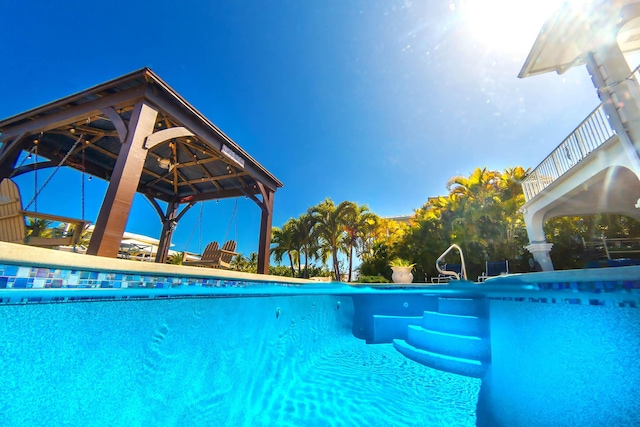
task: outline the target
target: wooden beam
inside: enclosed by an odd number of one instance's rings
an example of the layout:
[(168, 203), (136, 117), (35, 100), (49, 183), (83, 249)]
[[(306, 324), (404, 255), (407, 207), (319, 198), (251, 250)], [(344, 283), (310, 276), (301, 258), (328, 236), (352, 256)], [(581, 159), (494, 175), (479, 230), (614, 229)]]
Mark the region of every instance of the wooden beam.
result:
[(145, 95), (146, 84), (138, 87), (104, 96), (94, 100), (80, 104), (56, 113), (36, 117), (32, 120), (12, 126), (0, 129), (3, 141), (13, 138), (21, 134), (29, 135), (34, 133), (43, 132), (78, 121), (89, 116), (102, 114), (101, 110), (107, 107), (117, 108), (133, 104), (140, 100)]
[(178, 174), (177, 159), (177, 155), (176, 144), (175, 143), (171, 144), (170, 143), (171, 152), (173, 159), (173, 185), (174, 193), (178, 194)]
[[(184, 144), (177, 142), (180, 149), (187, 154), (189, 158), (196, 158), (194, 161), (190, 162), (181, 163), (179, 167), (186, 167), (197, 166), (206, 177), (212, 179), (213, 177), (207, 169), (202, 164), (215, 161), (217, 160), (212, 157), (206, 159), (198, 160), (197, 159), (197, 152), (191, 152), (189, 147), (193, 147), (189, 144)], [(210, 180), (218, 190), (222, 190), (222, 187), (214, 180)]]
[[(115, 154), (99, 146), (95, 145), (92, 145), (89, 147), (105, 155), (114, 159), (118, 159), (118, 155)], [(143, 169), (143, 173), (153, 176), (155, 178), (159, 178), (169, 184), (172, 184), (172, 181), (163, 177), (148, 169), (144, 168)]]
[(20, 152), (26, 144), (28, 142), (24, 139), (27, 135), (23, 133), (23, 134), (18, 135), (11, 140), (5, 140), (0, 148), (0, 166), (4, 163), (6, 158), (12, 156), (12, 153), (16, 151)]
[[(198, 193), (199, 192), (192, 182), (185, 177), (182, 173), (180, 173), (178, 168), (174, 166), (175, 173), (179, 178), (183, 180), (183, 182), (179, 184), (181, 185), (179, 186), (188, 185), (194, 192)], [(174, 183), (174, 192), (177, 193), (178, 191), (177, 186), (178, 188), (178, 182), (177, 177)]]
[[(170, 101), (165, 98), (150, 88), (146, 92), (146, 98), (153, 102), (160, 107), (168, 114), (184, 126), (188, 128), (196, 135), (199, 140), (204, 141), (215, 150), (216, 154), (220, 155), (223, 143), (236, 150), (241, 151), (234, 142), (212, 124), (203, 116), (194, 117), (194, 114), (187, 114), (187, 108), (181, 108), (176, 105), (174, 100)], [(273, 191), (275, 191), (279, 185), (277, 181), (246, 153), (241, 152), (242, 157), (248, 159), (243, 169), (256, 180), (262, 182), (267, 187)]]
[(141, 101), (136, 104), (131, 117), (126, 141), (121, 147), (95, 227), (87, 252), (88, 254), (115, 258), (118, 253), (121, 241), (129, 215), (135, 194), (137, 190), (147, 153), (144, 144), (146, 137), (153, 132), (158, 111), (148, 103)]
[(10, 177), (14, 171), (14, 168), (20, 154), (24, 148), (27, 142), (23, 133), (14, 137), (12, 141), (8, 141), (3, 144), (0, 153), (0, 182), (4, 179)]
[(165, 218), (165, 215), (155, 198), (147, 194), (144, 194), (144, 197), (150, 202), (152, 206), (156, 211), (156, 212), (159, 216), (161, 222), (163, 222)]
[(127, 133), (127, 128), (121, 116), (111, 107), (106, 107), (99, 110), (111, 121), (115, 128), (119, 137), (121, 143), (124, 143)]
[[(33, 172), (34, 170), (34, 164), (28, 164), (30, 165), (24, 165), (14, 169), (13, 173), (11, 174), (12, 178), (19, 176), (25, 173)], [(57, 167), (60, 161), (42, 161), (35, 163), (36, 166), (35, 169), (41, 170), (53, 167)]]
[(195, 195), (186, 196), (181, 198), (181, 203), (194, 202), (229, 198), (243, 196), (253, 193), (256, 190), (251, 189), (252, 191), (248, 189), (234, 189), (230, 190), (226, 190)]
[(195, 136), (187, 128), (183, 127), (174, 127), (155, 132), (147, 138), (145, 145), (146, 149), (150, 149), (163, 142), (175, 138), (189, 136)]
[[(248, 176), (248, 174), (243, 172), (244, 173), (231, 174), (227, 175), (213, 176), (206, 178), (198, 178), (190, 180), (184, 179), (184, 181), (178, 184), (179, 187), (196, 183), (209, 182), (214, 183), (220, 180), (239, 177), (244, 176)], [(220, 185), (216, 186), (221, 189)]]
[(176, 221), (178, 221), (186, 214), (189, 209), (195, 205), (195, 202), (191, 202), (186, 205), (178, 215), (176, 218)]

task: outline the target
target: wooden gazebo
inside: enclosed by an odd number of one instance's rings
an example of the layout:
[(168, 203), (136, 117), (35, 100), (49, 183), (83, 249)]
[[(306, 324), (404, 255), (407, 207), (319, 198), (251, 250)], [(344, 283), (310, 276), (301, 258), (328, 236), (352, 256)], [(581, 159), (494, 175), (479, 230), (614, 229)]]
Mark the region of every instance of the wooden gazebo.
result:
[[(97, 219), (87, 253), (107, 257), (117, 256), (135, 193), (142, 193), (155, 208), (163, 224), (156, 262), (165, 262), (174, 228), (186, 211), (199, 201), (244, 196), (251, 198), (262, 210), (258, 252), (258, 273), (267, 274), (269, 264), (269, 253), (274, 193), (283, 184), (277, 179), (149, 69), (145, 68), (24, 113), (0, 121), (0, 180), (34, 170), (32, 165), (20, 167), (16, 164), (22, 150), (32, 151), (37, 144), (37, 155), (49, 160), (39, 162), (38, 169), (63, 165), (110, 182)], [(167, 202), (166, 212), (161, 207), (159, 201)]]

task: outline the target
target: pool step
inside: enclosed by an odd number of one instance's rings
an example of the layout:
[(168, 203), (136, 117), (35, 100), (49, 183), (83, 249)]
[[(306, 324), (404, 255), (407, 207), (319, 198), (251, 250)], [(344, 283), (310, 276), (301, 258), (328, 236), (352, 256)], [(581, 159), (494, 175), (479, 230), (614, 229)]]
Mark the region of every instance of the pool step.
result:
[(394, 347), (401, 353), (412, 360), (435, 369), (462, 375), (478, 378), (483, 375), (491, 359), (491, 349), (488, 316), (488, 308), (486, 300), (481, 297), (442, 297), (438, 298), (438, 311), (424, 311), (420, 323), (407, 322), (406, 339), (396, 333), (393, 342)]
[(439, 370), (465, 376), (476, 378), (481, 378), (486, 370), (487, 362), (456, 357), (432, 352), (413, 346), (405, 341), (396, 339), (392, 342), (395, 348), (406, 357), (420, 364)]
[(490, 357), (490, 349), (489, 340), (477, 336), (453, 334), (424, 329), (422, 326), (409, 325), (408, 330), (408, 336), (406, 341), (415, 347), (431, 352), (459, 358), (478, 360), (488, 360)]
[(438, 300), (438, 312), (444, 314), (471, 316), (479, 316), (484, 317), (486, 314), (486, 305), (483, 299), (472, 298), (448, 297), (440, 297)]
[(442, 313), (435, 311), (425, 311), (423, 315), (421, 324), (424, 329), (453, 334), (466, 334), (476, 336), (481, 336), (486, 332), (487, 326), (486, 319), (477, 316), (457, 315)]
[(417, 316), (413, 317), (407, 316), (379, 315), (373, 315), (373, 339), (367, 342), (371, 344), (384, 343), (391, 343), (396, 338), (406, 340), (408, 333), (408, 329), (410, 325), (420, 325), (424, 318)]

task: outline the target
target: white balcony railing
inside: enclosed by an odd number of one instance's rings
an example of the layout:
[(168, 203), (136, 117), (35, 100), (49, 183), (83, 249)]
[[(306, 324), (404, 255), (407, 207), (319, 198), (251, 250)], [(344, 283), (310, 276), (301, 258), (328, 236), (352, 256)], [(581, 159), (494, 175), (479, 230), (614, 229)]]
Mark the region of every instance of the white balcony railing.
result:
[(615, 133), (611, 128), (606, 114), (601, 103), (549, 156), (548, 156), (530, 173), (523, 180), (522, 186), (526, 201), (530, 200), (583, 159), (599, 146), (611, 138)]

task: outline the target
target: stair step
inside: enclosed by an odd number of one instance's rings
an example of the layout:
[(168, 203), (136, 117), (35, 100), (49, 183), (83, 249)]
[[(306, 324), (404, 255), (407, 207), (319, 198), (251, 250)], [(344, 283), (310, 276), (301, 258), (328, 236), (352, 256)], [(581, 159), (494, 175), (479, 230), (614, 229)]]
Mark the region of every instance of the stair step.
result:
[(402, 340), (397, 339), (393, 341), (394, 348), (408, 358), (426, 366), (439, 370), (469, 377), (477, 378), (481, 378), (486, 370), (487, 363), (477, 360), (449, 356), (440, 354), (417, 348)]
[(409, 325), (419, 325), (422, 321), (423, 317), (396, 316), (388, 315), (373, 315), (373, 339), (368, 343), (372, 344), (383, 343), (391, 343), (395, 339), (407, 340), (408, 328)]
[(424, 311), (423, 318), (421, 324), (425, 329), (435, 331), (454, 334), (478, 336), (487, 336), (487, 323), (486, 319), (475, 316), (449, 314), (430, 311)]
[(456, 357), (475, 360), (489, 360), (491, 353), (490, 343), (488, 339), (476, 336), (446, 333), (428, 330), (420, 326), (410, 325), (408, 328), (407, 342), (415, 347), (439, 354)]
[(464, 298), (456, 298), (440, 297), (438, 300), (438, 312), (445, 314), (485, 317), (486, 313), (486, 303), (484, 299)]

